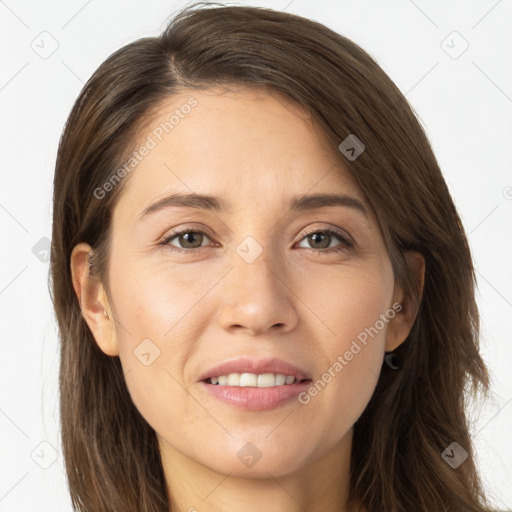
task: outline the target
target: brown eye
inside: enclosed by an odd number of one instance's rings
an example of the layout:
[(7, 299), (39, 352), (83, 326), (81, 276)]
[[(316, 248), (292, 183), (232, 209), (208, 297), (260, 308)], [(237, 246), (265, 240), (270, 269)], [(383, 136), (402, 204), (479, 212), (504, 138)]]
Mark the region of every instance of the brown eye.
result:
[(186, 232), (177, 236), (180, 243), (183, 248), (196, 248), (202, 245), (203, 238), (203, 234), (198, 232)]
[(307, 237), (310, 244), (314, 244), (312, 248), (321, 249), (328, 248), (333, 237), (327, 233), (315, 233)]
[[(331, 252), (345, 250), (350, 248), (353, 246), (346, 236), (333, 230), (317, 230), (317, 231), (310, 233), (303, 238), (303, 240), (307, 240), (310, 247), (305, 247), (321, 252)], [(334, 247), (330, 245), (334, 240), (338, 240), (340, 243)], [(324, 249), (330, 249), (328, 250), (322, 250)]]
[[(172, 234), (160, 243), (163, 245), (168, 245), (177, 250), (191, 252), (202, 247), (205, 239), (209, 239), (206, 233), (200, 230), (184, 230)], [(179, 245), (170, 242), (176, 239)]]

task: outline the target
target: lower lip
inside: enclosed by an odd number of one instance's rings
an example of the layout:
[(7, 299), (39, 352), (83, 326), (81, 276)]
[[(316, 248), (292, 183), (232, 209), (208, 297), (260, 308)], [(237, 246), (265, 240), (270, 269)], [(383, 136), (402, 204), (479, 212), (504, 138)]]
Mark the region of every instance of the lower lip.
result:
[(297, 397), (302, 392), (306, 390), (310, 387), (311, 381), (309, 380), (304, 382), (263, 388), (213, 385), (203, 381), (200, 382), (203, 388), (212, 396), (224, 402), (239, 408), (247, 410), (270, 410), (281, 406)]

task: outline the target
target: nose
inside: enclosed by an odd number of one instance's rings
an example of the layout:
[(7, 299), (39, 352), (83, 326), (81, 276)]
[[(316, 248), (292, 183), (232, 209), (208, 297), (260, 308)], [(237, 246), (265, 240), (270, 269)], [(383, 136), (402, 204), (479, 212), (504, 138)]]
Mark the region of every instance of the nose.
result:
[(283, 265), (275, 260), (271, 261), (270, 251), (264, 250), (256, 260), (250, 263), (246, 261), (235, 252), (233, 256), (233, 268), (225, 278), (219, 296), (223, 298), (218, 318), (223, 329), (230, 331), (245, 331), (249, 335), (254, 336), (271, 331), (284, 333), (294, 329), (298, 321), (297, 311), (295, 305), (296, 299), (291, 288), (288, 275)]

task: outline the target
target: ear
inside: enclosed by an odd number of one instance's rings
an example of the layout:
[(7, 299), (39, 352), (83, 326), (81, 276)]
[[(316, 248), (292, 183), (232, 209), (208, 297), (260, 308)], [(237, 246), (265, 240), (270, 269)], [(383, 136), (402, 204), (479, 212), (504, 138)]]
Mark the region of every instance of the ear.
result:
[(395, 292), (393, 304), (398, 303), (403, 307), (396, 313), (394, 318), (389, 323), (386, 335), (385, 352), (391, 352), (404, 342), (409, 334), (416, 318), (423, 291), (425, 268), (425, 261), (423, 256), (417, 252), (406, 252), (404, 255), (408, 268), (409, 273), (414, 281), (416, 292), (414, 296), (405, 301), (402, 290), (399, 289)]
[(88, 244), (80, 243), (73, 248), (70, 262), (73, 286), (81, 307), (82, 315), (87, 323), (99, 347), (106, 355), (115, 356), (119, 355), (117, 339), (115, 329), (115, 325), (108, 300), (102, 284), (97, 276), (91, 276), (89, 259), (92, 249)]

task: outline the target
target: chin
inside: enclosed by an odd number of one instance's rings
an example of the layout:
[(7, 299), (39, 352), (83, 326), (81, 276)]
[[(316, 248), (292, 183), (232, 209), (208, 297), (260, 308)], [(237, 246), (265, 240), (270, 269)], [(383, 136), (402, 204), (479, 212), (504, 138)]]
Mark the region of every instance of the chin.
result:
[[(243, 440), (235, 438), (230, 441), (230, 445), (219, 451), (213, 451), (209, 460), (205, 460), (204, 464), (219, 473), (242, 478), (268, 478), (269, 474), (275, 477), (281, 477), (299, 470), (307, 461), (305, 446), (293, 438), (289, 439), (288, 446), (270, 437), (264, 438), (268, 435), (267, 431), (257, 439), (249, 440), (250, 436), (245, 436)], [(303, 446), (299, 452), (296, 446)], [(212, 459), (216, 464), (211, 464)]]

